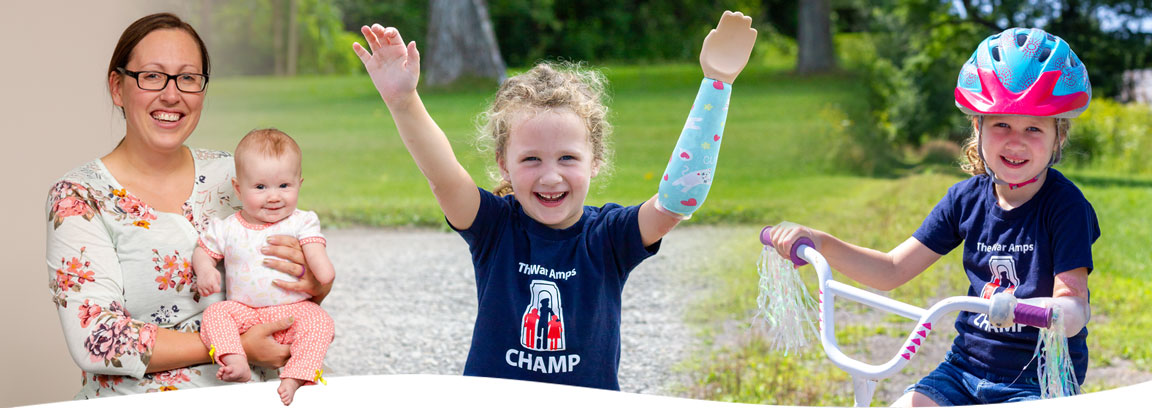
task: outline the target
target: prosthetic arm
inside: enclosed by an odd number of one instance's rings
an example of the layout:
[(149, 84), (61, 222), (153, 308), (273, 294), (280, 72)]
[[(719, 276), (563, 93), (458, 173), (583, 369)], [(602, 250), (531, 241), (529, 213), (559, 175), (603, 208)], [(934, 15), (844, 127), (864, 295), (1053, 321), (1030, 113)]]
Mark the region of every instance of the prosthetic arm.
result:
[(757, 32), (750, 27), (751, 19), (739, 12), (726, 11), (718, 25), (706, 38), (700, 55), (701, 65), (705, 75), (687, 121), (660, 181), (658, 193), (657, 208), (686, 220), (698, 208), (707, 196), (715, 170), (731, 93), (731, 84), (747, 63)]

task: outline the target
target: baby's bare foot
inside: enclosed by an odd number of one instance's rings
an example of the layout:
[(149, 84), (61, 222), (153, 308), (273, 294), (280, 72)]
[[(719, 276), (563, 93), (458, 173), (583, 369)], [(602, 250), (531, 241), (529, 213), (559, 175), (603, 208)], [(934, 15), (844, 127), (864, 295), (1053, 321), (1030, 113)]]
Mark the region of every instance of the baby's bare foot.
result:
[(284, 405), (289, 405), (293, 402), (294, 395), (298, 388), (304, 384), (304, 381), (291, 378), (283, 378), (277, 390)]
[(248, 382), (251, 378), (251, 371), (245, 356), (238, 354), (232, 354), (221, 357), (222, 366), (217, 372), (217, 378), (223, 381), (232, 382)]

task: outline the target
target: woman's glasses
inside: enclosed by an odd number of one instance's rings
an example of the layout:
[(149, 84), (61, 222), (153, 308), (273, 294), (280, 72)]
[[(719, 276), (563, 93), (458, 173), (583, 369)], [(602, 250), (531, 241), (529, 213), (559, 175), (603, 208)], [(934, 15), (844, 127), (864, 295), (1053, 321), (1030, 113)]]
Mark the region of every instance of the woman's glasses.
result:
[(171, 75), (163, 72), (151, 71), (131, 71), (119, 66), (117, 70), (122, 74), (135, 78), (139, 88), (143, 90), (156, 91), (162, 90), (167, 86), (168, 82), (174, 80), (178, 90), (187, 93), (199, 93), (204, 91), (209, 79), (208, 75), (193, 73), (180, 73), (175, 75)]

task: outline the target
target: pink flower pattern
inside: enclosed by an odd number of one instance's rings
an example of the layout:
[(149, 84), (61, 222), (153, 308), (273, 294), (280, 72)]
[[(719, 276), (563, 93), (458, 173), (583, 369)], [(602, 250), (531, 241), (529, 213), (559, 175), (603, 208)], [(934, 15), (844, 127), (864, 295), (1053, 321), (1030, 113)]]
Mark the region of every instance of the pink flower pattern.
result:
[(188, 370), (187, 368), (178, 369), (156, 373), (153, 377), (156, 382), (166, 385), (174, 385), (183, 382), (189, 381)]
[(86, 283), (95, 281), (95, 272), (90, 269), (92, 263), (86, 259), (86, 247), (82, 247), (78, 257), (72, 257), (71, 259), (61, 258), (60, 262), (61, 266), (57, 268), (53, 277), (49, 283), (49, 287), (53, 295), (54, 302), (59, 308), (67, 307), (66, 294), (67, 291), (77, 292), (81, 292), (81, 286)]
[(96, 215), (93, 207), (95, 203), (90, 201), (91, 199), (89, 191), (81, 185), (65, 181), (61, 181), (54, 185), (49, 193), (49, 202), (52, 204), (49, 213), (48, 219), (53, 222), (54, 228), (58, 228), (63, 222), (65, 218), (75, 216), (81, 216), (86, 220), (90, 220)]
[(60, 181), (52, 188), (49, 195), (49, 200), (52, 204), (49, 213), (49, 220), (53, 221), (54, 228), (59, 228), (66, 217), (81, 216), (86, 220), (91, 220), (95, 215), (95, 208), (103, 211), (114, 219), (136, 227), (149, 228), (150, 222), (157, 219), (154, 209), (146, 203), (124, 189), (115, 189), (112, 185), (107, 186), (107, 192), (96, 189), (89, 190), (83, 186), (67, 181)]
[(81, 322), (81, 328), (87, 328), (91, 322), (101, 315), (102, 309), (99, 305), (91, 304), (91, 299), (85, 299), (84, 304), (79, 307), (79, 314), (78, 316)]
[(200, 294), (195, 290), (194, 285), (195, 280), (189, 259), (185, 257), (181, 257), (179, 251), (173, 251), (173, 255), (161, 255), (158, 249), (153, 249), (153, 256), (152, 260), (155, 265), (153, 269), (159, 274), (153, 279), (158, 285), (158, 290), (174, 289), (177, 292), (181, 292), (186, 289), (193, 294), (193, 299), (198, 302), (200, 298)]
[[(231, 160), (218, 160), (231, 154), (192, 149), (197, 162), (197, 184), (192, 196), (173, 217), (163, 216), (146, 202), (117, 185), (116, 181), (97, 160), (73, 170), (51, 188), (45, 207), (49, 230), (68, 237), (69, 241), (54, 246), (49, 242), (48, 284), (64, 324), (74, 326), (69, 343), (80, 359), (119, 374), (84, 372), (84, 388), (77, 397), (88, 398), (106, 395), (163, 391), (214, 384), (216, 380), (196, 366), (164, 372), (146, 374), (141, 378), (132, 378), (127, 374), (147, 365), (160, 327), (194, 333), (199, 330), (200, 320), (194, 317), (204, 308), (195, 289), (195, 276), (190, 266), (190, 254), (187, 249), (173, 233), (172, 224), (187, 221), (199, 232), (214, 217), (236, 211), (230, 180), (233, 176)], [(154, 253), (153, 257), (136, 257), (143, 265), (118, 259), (102, 238), (90, 235), (99, 224), (114, 242), (119, 234), (130, 233), (137, 249)], [(155, 319), (133, 320), (134, 315), (146, 316), (156, 311), (141, 309), (149, 302), (135, 302), (131, 314), (125, 306), (129, 304), (115, 295), (159, 297), (170, 310), (163, 322)], [(106, 293), (124, 282), (136, 285), (132, 293)], [(256, 370), (253, 374), (265, 380), (277, 378), (275, 371)], [(145, 275), (126, 276), (128, 270), (139, 271), (144, 266)], [(147, 273), (149, 260), (156, 269), (152, 276)], [(126, 267), (124, 276), (115, 272)], [(185, 251), (188, 255), (180, 254), (175, 248)], [(80, 248), (84, 244), (93, 249)]]
[(136, 219), (143, 220), (155, 220), (156, 216), (153, 212), (151, 207), (138, 198), (133, 195), (125, 193), (125, 196), (120, 198), (117, 202), (117, 206), (129, 216)]
[[(150, 360), (152, 348), (154, 344), (157, 327), (153, 324), (133, 321), (128, 313), (119, 302), (114, 301), (107, 309), (100, 312), (94, 317), (86, 319), (87, 323), (82, 328), (95, 322), (95, 327), (83, 345), (88, 354), (88, 358), (93, 362), (103, 362), (105, 366), (123, 367), (121, 359), (127, 356), (138, 356), (143, 364), (147, 365)], [(85, 307), (81, 306), (81, 313), (87, 314), (92, 312), (92, 306), (86, 300)]]

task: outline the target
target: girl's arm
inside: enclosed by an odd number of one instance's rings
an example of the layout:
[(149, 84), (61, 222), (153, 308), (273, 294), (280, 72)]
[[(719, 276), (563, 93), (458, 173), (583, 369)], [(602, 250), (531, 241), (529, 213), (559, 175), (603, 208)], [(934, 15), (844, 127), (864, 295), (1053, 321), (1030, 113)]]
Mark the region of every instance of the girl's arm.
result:
[(770, 233), (774, 247), (783, 257), (788, 258), (793, 244), (802, 237), (808, 237), (833, 268), (856, 281), (879, 290), (891, 290), (902, 285), (917, 276), (942, 257), (916, 239), (911, 237), (887, 253), (854, 245), (841, 240), (831, 234), (786, 222), (775, 226)]
[(746, 65), (756, 37), (756, 31), (750, 27), (752, 19), (739, 12), (726, 11), (717, 26), (705, 39), (700, 57), (701, 66), (705, 76), (686, 124), (661, 180), (657, 195), (643, 204), (640, 210), (639, 221), (642, 240), (645, 246), (652, 245), (663, 237), (683, 219), (690, 217), (703, 203), (710, 187), (718, 156), (732, 83)]
[(1039, 306), (1058, 306), (1062, 313), (1065, 332), (1065, 337), (1073, 337), (1082, 330), (1090, 319), (1091, 313), (1088, 297), (1088, 289), (1087, 285), (1088, 271), (1086, 266), (1056, 274), (1053, 290), (1053, 296), (1024, 299), (1020, 299), (1021, 302)]
[(391, 27), (385, 28), (376, 23), (371, 28), (364, 26), (361, 30), (372, 53), (357, 43), (353, 43), (354, 50), (361, 59), (375, 86), (388, 107), (403, 142), (421, 171), (428, 180), (433, 193), (450, 223), (458, 229), (466, 229), (470, 227), (479, 209), (480, 196), (474, 181), (457, 160), (446, 136), (427, 112), (416, 90), (419, 77), (419, 54), (414, 41), (405, 46), (398, 30)]

